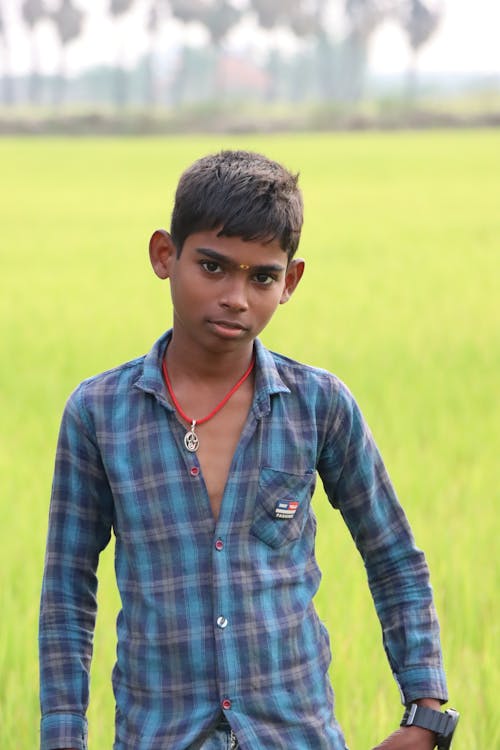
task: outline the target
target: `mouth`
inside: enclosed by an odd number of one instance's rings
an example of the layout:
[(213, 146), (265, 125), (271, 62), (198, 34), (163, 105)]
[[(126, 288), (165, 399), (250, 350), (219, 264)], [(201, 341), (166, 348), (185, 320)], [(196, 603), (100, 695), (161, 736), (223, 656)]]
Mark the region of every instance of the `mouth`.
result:
[(212, 323), (220, 326), (232, 329), (242, 330), (246, 330), (245, 326), (237, 322), (221, 319), (211, 320)]
[(209, 324), (219, 333), (223, 335), (230, 336), (236, 336), (248, 330), (248, 328), (238, 322), (221, 319), (215, 320), (208, 320)]

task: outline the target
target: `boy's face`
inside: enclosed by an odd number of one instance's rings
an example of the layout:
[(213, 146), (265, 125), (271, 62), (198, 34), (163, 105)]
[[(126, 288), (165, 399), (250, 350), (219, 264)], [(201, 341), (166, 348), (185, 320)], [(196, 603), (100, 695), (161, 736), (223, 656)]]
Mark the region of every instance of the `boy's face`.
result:
[(278, 305), (287, 302), (301, 278), (305, 263), (297, 258), (288, 263), (288, 257), (276, 241), (269, 243), (254, 241), (249, 242), (233, 237), (217, 237), (217, 230), (197, 232), (187, 237), (179, 257), (168, 233), (161, 231), (154, 232), (150, 244), (151, 263), (159, 278), (169, 278), (174, 312), (174, 333), (177, 338), (181, 336), (188, 342), (213, 351), (228, 351), (253, 342), (270, 320)]

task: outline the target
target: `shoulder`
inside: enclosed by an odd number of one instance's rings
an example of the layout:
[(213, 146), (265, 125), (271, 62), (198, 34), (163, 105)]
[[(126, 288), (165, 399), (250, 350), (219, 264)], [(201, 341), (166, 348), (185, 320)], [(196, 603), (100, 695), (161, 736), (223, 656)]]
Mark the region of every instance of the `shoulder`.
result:
[(352, 419), (354, 413), (359, 412), (359, 407), (350, 389), (340, 377), (328, 370), (301, 362), (277, 352), (266, 350), (267, 354), (282, 384), (309, 413), (315, 413), (317, 422), (324, 425), (333, 430), (344, 429)]
[(114, 394), (120, 391), (128, 390), (140, 377), (143, 370), (145, 355), (143, 355), (83, 380), (77, 387), (73, 393), (80, 394), (87, 398), (98, 398), (110, 393)]
[(106, 429), (112, 423), (122, 427), (129, 422), (133, 414), (140, 414), (145, 408), (146, 395), (155, 397), (161, 401), (164, 388), (161, 363), (171, 331), (167, 331), (156, 341), (147, 353), (84, 380), (77, 387), (69, 397), (66, 407), (66, 413), (72, 414), (90, 427)]
[(323, 393), (327, 397), (336, 399), (340, 396), (352, 398), (352, 395), (347, 385), (335, 374), (325, 369), (307, 364), (270, 350), (269, 353), (283, 382), (293, 391), (299, 388), (305, 388), (309, 394), (316, 391)]
[(65, 409), (66, 413), (73, 414), (80, 419), (89, 427), (92, 420), (90, 415), (99, 412), (109, 412), (120, 402), (133, 398), (136, 390), (134, 386), (142, 375), (145, 356), (143, 355), (83, 380), (73, 391), (68, 398)]

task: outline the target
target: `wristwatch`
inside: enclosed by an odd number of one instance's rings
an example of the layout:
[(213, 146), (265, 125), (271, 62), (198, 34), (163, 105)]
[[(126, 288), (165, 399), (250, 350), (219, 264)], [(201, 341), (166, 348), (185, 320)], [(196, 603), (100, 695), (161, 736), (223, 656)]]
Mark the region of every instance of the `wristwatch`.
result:
[(412, 703), (406, 709), (401, 722), (401, 727), (416, 726), (433, 731), (437, 737), (437, 750), (449, 750), (453, 736), (459, 719), (459, 714), (456, 710), (451, 708), (443, 712), (438, 711)]

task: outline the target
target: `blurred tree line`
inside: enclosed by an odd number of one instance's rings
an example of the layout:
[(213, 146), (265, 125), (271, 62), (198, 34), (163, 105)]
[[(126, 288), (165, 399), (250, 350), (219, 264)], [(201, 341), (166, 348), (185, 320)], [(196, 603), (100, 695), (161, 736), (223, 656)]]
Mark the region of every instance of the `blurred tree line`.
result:
[[(67, 101), (112, 101), (117, 106), (136, 103), (171, 106), (196, 101), (216, 101), (248, 96), (261, 101), (316, 101), (355, 102), (362, 96), (370, 42), (377, 29), (388, 20), (396, 22), (405, 34), (413, 61), (407, 76), (408, 95), (414, 95), (416, 88), (416, 60), (420, 51), (438, 27), (442, 12), (439, 4), (430, 0), (102, 0), (113, 23), (114, 32), (109, 41), (115, 52), (115, 65), (89, 67), (76, 78), (68, 78), (68, 61), (73, 44), (83, 33), (88, 5), (71, 0), (17, 0), (25, 31), (29, 39), (30, 73), (25, 79), (23, 93), (19, 94), (19, 81), (11, 72), (7, 4), (13, 0), (0, 0), (0, 61), (2, 72), (2, 101), (7, 105), (23, 99), (35, 105), (49, 101), (57, 105)], [(149, 48), (133, 69), (126, 68), (122, 63), (126, 49), (135, 40), (119, 35), (120, 23), (139, 5), (141, 9)], [(251, 19), (256, 33), (266, 40), (266, 54), (257, 62), (231, 52), (230, 38), (239, 26)], [(41, 23), (53, 25), (58, 43), (58, 71), (52, 76), (42, 75), (38, 30)], [(172, 39), (177, 54), (162, 58), (162, 36), (174, 20), (186, 30), (203, 28), (206, 41), (204, 45), (189, 43), (189, 32)], [(276, 31), (285, 32), (292, 41), (293, 52), (285, 52), (274, 40)]]

